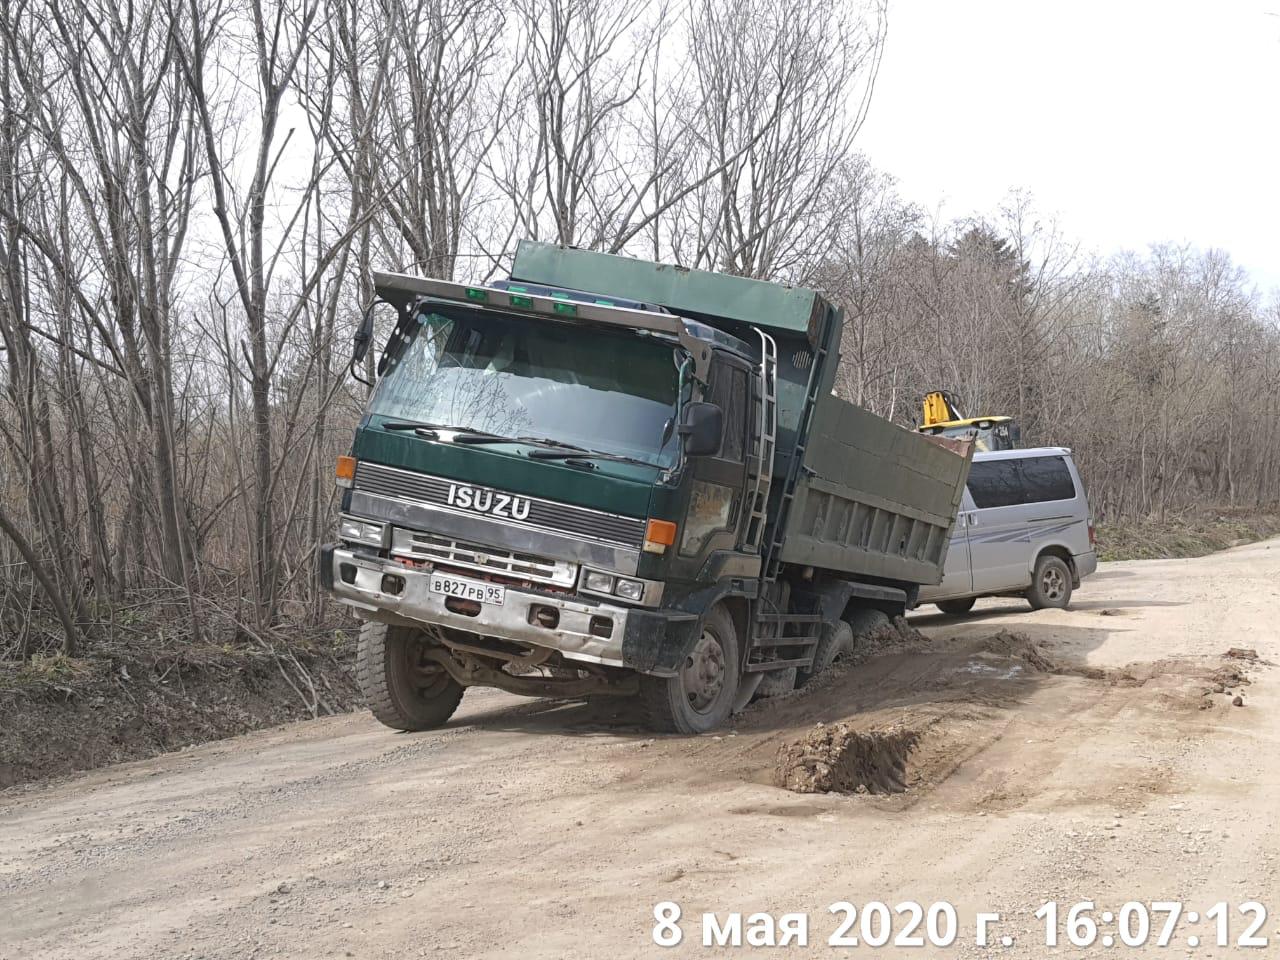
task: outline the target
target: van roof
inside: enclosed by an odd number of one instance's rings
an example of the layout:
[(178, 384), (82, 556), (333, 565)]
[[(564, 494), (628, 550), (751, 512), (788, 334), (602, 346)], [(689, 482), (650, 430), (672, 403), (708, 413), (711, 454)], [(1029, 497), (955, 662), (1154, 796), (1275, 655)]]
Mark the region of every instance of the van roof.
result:
[(1066, 447), (1047, 447), (1025, 448), (997, 451), (975, 451), (973, 459), (977, 461), (1011, 459), (1017, 459), (1051, 455), (1066, 456), (1071, 456), (1071, 449)]

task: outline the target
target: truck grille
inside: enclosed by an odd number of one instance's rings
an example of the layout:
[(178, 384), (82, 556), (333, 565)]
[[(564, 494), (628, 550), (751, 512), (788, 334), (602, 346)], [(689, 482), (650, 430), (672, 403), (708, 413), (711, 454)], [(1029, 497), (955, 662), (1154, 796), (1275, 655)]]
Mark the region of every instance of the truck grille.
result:
[[(469, 485), (426, 474), (360, 461), (357, 465), (353, 488), (374, 494), (433, 505), (461, 513), (488, 516), (508, 524), (531, 527), (618, 544), (637, 549), (643, 544), (646, 519), (621, 516), (583, 507), (534, 497), (519, 496), (527, 508), (527, 514), (519, 518), (450, 506), (449, 496), (451, 485), (461, 488)], [(479, 491), (489, 488), (475, 487)]]
[(393, 527), (390, 552), (397, 555), (429, 560), (450, 566), (506, 576), (517, 579), (566, 587), (574, 587), (578, 570), (576, 564), (462, 542), (436, 534)]

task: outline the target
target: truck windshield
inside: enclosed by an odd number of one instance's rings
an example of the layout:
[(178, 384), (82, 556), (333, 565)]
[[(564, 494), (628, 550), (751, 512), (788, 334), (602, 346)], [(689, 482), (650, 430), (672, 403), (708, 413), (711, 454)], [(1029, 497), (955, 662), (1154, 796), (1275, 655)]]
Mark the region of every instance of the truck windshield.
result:
[(474, 430), (506, 437), (536, 436), (666, 467), (674, 466), (678, 449), (674, 430), (667, 427), (675, 412), (678, 377), (673, 345), (641, 335), (597, 327), (588, 328), (530, 318), (464, 311), (423, 310), (388, 359), (388, 367), (372, 398), (369, 412), (387, 417)]

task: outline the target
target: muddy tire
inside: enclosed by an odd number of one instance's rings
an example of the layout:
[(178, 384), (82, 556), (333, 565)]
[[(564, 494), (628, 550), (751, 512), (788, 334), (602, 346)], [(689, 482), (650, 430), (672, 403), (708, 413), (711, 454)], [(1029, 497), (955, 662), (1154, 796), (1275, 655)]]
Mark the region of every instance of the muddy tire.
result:
[(1063, 609), (1068, 606), (1072, 592), (1072, 574), (1066, 562), (1059, 557), (1047, 554), (1037, 560), (1030, 589), (1026, 592), (1026, 596), (1033, 609), (1055, 608)]
[(419, 731), (441, 726), (452, 716), (461, 701), (464, 690), (443, 668), (423, 662), (421, 634), (414, 629), (367, 621), (361, 626), (357, 655), (357, 682), (373, 715), (387, 727), (404, 731)]
[(795, 689), (797, 685), (797, 671), (794, 666), (783, 670), (770, 672), (764, 674), (755, 694), (755, 699), (763, 699), (783, 695)]
[(974, 606), (977, 599), (973, 597), (942, 601), (935, 604), (942, 613), (953, 616), (961, 616), (970, 612)]
[(717, 605), (704, 618), (701, 635), (675, 677), (665, 678), (641, 675), (640, 693), (650, 728), (658, 731), (697, 735), (716, 729), (727, 720), (737, 698), (741, 666), (739, 642), (732, 617), (723, 606)]
[(815, 677), (830, 667), (837, 658), (851, 650), (854, 642), (853, 628), (843, 620), (838, 620), (833, 624), (824, 624), (821, 638), (815, 650), (814, 661), (810, 668), (797, 670), (795, 686), (800, 689)]
[(892, 628), (892, 622), (889, 616), (882, 611), (871, 608), (859, 608), (847, 613), (846, 619), (852, 630), (852, 640), (851, 649), (855, 648), (862, 639), (886, 628)]

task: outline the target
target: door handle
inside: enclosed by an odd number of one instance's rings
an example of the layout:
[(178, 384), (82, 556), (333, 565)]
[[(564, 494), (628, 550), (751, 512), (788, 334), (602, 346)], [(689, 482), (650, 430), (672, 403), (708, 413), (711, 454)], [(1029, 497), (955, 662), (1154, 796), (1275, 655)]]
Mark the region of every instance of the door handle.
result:
[(969, 526), (977, 526), (977, 513), (969, 513), (967, 522)]

